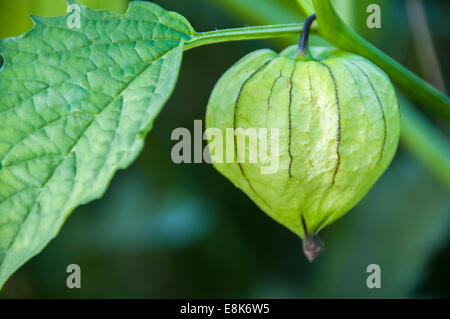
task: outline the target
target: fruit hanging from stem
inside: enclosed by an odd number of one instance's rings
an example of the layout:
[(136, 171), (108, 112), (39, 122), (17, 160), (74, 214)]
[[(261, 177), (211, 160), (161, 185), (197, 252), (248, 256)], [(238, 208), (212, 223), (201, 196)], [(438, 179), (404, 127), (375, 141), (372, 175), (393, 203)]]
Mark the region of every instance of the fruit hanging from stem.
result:
[[(306, 22), (299, 46), (291, 46), (279, 54), (267, 49), (258, 50), (247, 55), (228, 70), (217, 83), (209, 100), (206, 117), (207, 128), (218, 128), (226, 136), (227, 129), (234, 130), (234, 139), (229, 143), (223, 138), (222, 149), (218, 150), (214, 141), (210, 141), (211, 158), (216, 169), (243, 191), (267, 214), (302, 238), (304, 254), (310, 262), (323, 250), (323, 244), (317, 236), (318, 232), (344, 215), (361, 200), (389, 165), (397, 149), (400, 130), (399, 108), (395, 91), (388, 76), (373, 63), (359, 56), (331, 48), (307, 47), (309, 25), (315, 20), (313, 15)], [(261, 150), (262, 144), (271, 158), (275, 156), (279, 165), (277, 170), (271, 173), (263, 173), (268, 161)], [(250, 128), (271, 133), (273, 129), (278, 131), (277, 139), (261, 135), (254, 138), (246, 135)], [(222, 162), (217, 155), (227, 153), (227, 147), (232, 156), (233, 162)], [(259, 146), (257, 161), (246, 161)], [(242, 148), (238, 142), (243, 140), (247, 142)]]

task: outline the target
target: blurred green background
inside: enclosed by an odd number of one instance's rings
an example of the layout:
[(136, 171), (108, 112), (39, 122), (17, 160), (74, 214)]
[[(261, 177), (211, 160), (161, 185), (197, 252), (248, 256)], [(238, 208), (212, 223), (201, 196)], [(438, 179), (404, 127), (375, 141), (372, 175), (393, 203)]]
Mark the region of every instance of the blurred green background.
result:
[[(298, 38), (219, 44), (186, 52), (176, 90), (158, 118), (147, 139), (147, 146), (136, 162), (128, 170), (117, 173), (103, 199), (77, 209), (68, 220), (57, 237), (43, 251), (15, 273), (5, 285), (0, 298), (220, 298), (379, 298), (450, 297), (450, 187), (448, 181), (450, 153), (448, 124), (434, 115), (412, 106), (406, 98), (402, 98), (402, 111), (413, 121), (406, 125), (400, 148), (391, 166), (360, 204), (339, 221), (320, 233), (327, 249), (312, 265), (302, 256), (300, 239), (265, 215), (239, 190), (207, 164), (174, 164), (169, 154), (175, 142), (170, 139), (172, 130), (178, 127), (193, 128), (193, 119), (203, 119), (210, 92), (221, 74), (242, 56), (254, 50), (265, 47), (281, 50)], [(448, 52), (450, 42), (449, 1), (422, 1), (423, 6), (412, 0), (342, 0), (334, 2), (342, 17), (367, 39), (407, 67), (444, 91), (450, 80)], [(248, 25), (299, 22), (304, 20), (294, 0), (155, 0), (164, 8), (179, 12), (189, 20), (197, 31)], [(19, 35), (31, 27), (30, 13), (47, 16), (61, 15), (65, 12), (65, 0), (0, 0), (0, 37)], [(371, 3), (379, 3), (382, 11), (382, 29), (366, 28), (367, 6)], [(82, 289), (66, 288), (66, 266), (73, 263), (81, 265)], [(368, 289), (366, 285), (366, 267), (373, 262), (381, 267), (381, 289)], [(124, 12), (127, 0), (80, 1), (94, 8), (107, 8), (116, 12)], [(441, 160), (436, 162), (433, 153), (417, 147), (416, 142), (422, 137), (438, 143)], [(427, 24), (434, 44), (426, 50), (416, 44), (427, 40)], [(312, 42), (321, 42), (313, 37)]]

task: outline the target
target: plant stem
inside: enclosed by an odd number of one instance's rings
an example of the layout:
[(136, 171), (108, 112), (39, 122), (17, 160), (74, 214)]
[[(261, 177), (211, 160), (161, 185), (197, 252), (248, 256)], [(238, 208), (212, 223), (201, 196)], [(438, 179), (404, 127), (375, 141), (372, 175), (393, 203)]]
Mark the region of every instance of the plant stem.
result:
[(316, 14), (313, 14), (307, 18), (304, 24), (304, 29), (302, 33), (299, 45), (298, 54), (306, 56), (308, 47), (308, 41), (311, 25), (316, 18)]
[(428, 81), (443, 92), (446, 93), (445, 83), (438, 58), (436, 52), (425, 11), (424, 2), (421, 0), (411, 0), (405, 2), (405, 5), (411, 32), (412, 38), (421, 69), (424, 79)]
[(399, 100), (401, 109), (402, 121), (402, 127), (401, 142), (410, 153), (426, 166), (429, 171), (440, 181), (450, 188), (450, 145), (445, 135), (440, 132), (434, 125), (419, 113), (411, 104), (408, 100), (399, 94)]
[(234, 41), (263, 39), (281, 37), (295, 35), (299, 35), (303, 29), (303, 23), (299, 23), (295, 24), (287, 24), (275, 25), (261, 26), (227, 29), (206, 32), (198, 33), (190, 40), (185, 43), (184, 51), (185, 51), (196, 47), (211, 44)]
[(319, 35), (320, 35), (338, 47), (360, 55), (370, 60), (376, 64), (391, 77), (393, 81), (402, 91), (425, 107), (433, 111), (444, 118), (450, 121), (450, 98), (432, 86), (388, 56), (360, 36), (346, 25), (336, 13), (329, 0), (313, 0), (314, 7), (317, 17)]

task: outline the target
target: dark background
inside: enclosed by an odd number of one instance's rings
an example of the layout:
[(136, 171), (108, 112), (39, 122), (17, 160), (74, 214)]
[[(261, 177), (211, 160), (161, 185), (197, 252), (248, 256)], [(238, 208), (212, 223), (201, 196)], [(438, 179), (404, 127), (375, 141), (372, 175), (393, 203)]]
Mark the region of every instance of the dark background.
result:
[[(9, 298), (248, 298), (373, 298), (450, 297), (450, 185), (438, 174), (434, 174), (402, 143), (391, 166), (364, 199), (343, 218), (320, 233), (327, 249), (312, 265), (302, 256), (300, 239), (273, 221), (257, 208), (248, 197), (207, 164), (173, 164), (170, 155), (172, 146), (171, 133), (177, 127), (193, 128), (193, 119), (203, 119), (210, 92), (218, 79), (234, 62), (251, 51), (265, 47), (280, 50), (298, 40), (294, 38), (221, 44), (199, 48), (186, 52), (176, 90), (156, 121), (148, 136), (145, 150), (129, 169), (117, 173), (103, 199), (76, 209), (59, 234), (44, 250), (15, 273), (5, 285), (0, 297)], [(425, 73), (421, 60), (421, 50), (415, 46), (411, 24), (417, 20), (405, 13), (408, 0), (377, 1), (341, 0), (334, 3), (344, 19), (366, 38), (404, 65), (422, 77)], [(156, 0), (164, 8), (179, 12), (189, 20), (197, 31), (257, 24), (301, 22), (304, 18), (299, 13), (294, 0)], [(0, 37), (20, 35), (31, 26), (26, 14), (55, 15), (65, 12), (65, 0), (0, 0)], [(423, 1), (434, 46), (447, 87), (449, 82), (450, 61), (448, 57), (450, 38), (449, 1)], [(369, 30), (365, 24), (368, 3), (379, 3), (382, 9), (382, 28)], [(81, 265), (82, 289), (66, 288), (66, 266), (73, 263)], [(368, 289), (366, 285), (366, 266), (373, 263), (381, 266), (381, 289)], [(447, 139), (446, 147), (449, 152), (448, 125), (428, 112), (420, 111), (419, 115), (433, 123)], [(94, 7), (123, 11), (126, 1), (80, 1)]]

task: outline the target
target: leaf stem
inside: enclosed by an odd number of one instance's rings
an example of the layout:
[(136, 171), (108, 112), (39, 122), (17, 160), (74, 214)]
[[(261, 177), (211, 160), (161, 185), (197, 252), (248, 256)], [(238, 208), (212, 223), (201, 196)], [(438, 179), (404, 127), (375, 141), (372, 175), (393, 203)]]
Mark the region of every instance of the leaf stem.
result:
[(298, 23), (294, 24), (285, 24), (275, 25), (259, 26), (238, 28), (218, 30), (198, 33), (190, 40), (186, 41), (184, 49), (185, 51), (193, 48), (205, 45), (227, 42), (233, 41), (250, 40), (263, 39), (299, 35), (303, 29), (303, 23)]

